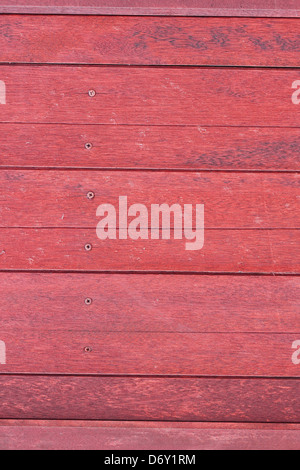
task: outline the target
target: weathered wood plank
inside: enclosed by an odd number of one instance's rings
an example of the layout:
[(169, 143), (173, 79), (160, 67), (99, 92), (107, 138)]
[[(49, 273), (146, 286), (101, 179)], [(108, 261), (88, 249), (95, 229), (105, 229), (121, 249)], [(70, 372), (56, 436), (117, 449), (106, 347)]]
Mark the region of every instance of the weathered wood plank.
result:
[(293, 171), (300, 169), (300, 130), (296, 128), (260, 128), (161, 126), (132, 126), (56, 125), (0, 124), (0, 167), (41, 168), (82, 168), (105, 169), (134, 169), (223, 170)]
[(212, 332), (231, 332), (292, 333), (300, 331), (300, 278), (295, 276), (232, 276), (162, 275), (84, 274), (0, 273), (0, 333), (8, 324), (13, 331), (19, 328), (32, 331), (47, 327), (58, 330), (80, 331), (83, 327), (91, 331), (114, 332)]
[(299, 423), (300, 411), (299, 393), (300, 389), (300, 379), (284, 379), (170, 378), (102, 377), (5, 376), (0, 376), (0, 394), (1, 398), (0, 417), (7, 419), (27, 419), (108, 420), (205, 421), (225, 421), (258, 423), (267, 422), (279, 423), (290, 422)]
[(291, 334), (227, 333), (211, 333), (127, 332), (91, 330), (83, 324), (79, 330), (69, 330), (67, 322), (65, 330), (56, 330), (54, 321), (47, 329), (40, 323), (40, 329), (12, 329), (9, 323), (1, 328), (1, 341), (6, 345), (6, 361), (0, 365), (0, 373), (53, 374), (86, 374), (113, 375), (117, 374), (146, 375), (177, 375), (210, 376), (300, 377), (300, 331)]
[(0, 21), (0, 62), (27, 63), (103, 64), (166, 65), (262, 66), (283, 67), (298, 67), (298, 60), (300, 45), (298, 20), (285, 19), (227, 18), (152, 18), (128, 17), (50, 16), (1, 16)]
[[(70, 227), (95, 228), (105, 214), (97, 215), (97, 208), (103, 204), (112, 204), (116, 211), (116, 219), (112, 226), (126, 229), (126, 222), (119, 222), (119, 216), (129, 212), (129, 208), (134, 204), (144, 204), (148, 213), (142, 228), (158, 228), (163, 226), (160, 221), (158, 227), (154, 227), (151, 216), (153, 204), (179, 205), (183, 213), (185, 204), (193, 204), (193, 220), (195, 225), (196, 204), (204, 204), (206, 228), (254, 229), (269, 228), (300, 228), (300, 175), (296, 173), (283, 174), (249, 173), (244, 174), (232, 173), (200, 173), (158, 172), (149, 174), (149, 172), (106, 172), (69, 171), (1, 170), (0, 175), (0, 192), (1, 214), (0, 227)], [(180, 221), (171, 217), (170, 226), (178, 229), (182, 226)], [(119, 196), (127, 196), (127, 203), (119, 208)], [(137, 217), (128, 215), (128, 224)], [(87, 199), (90, 192), (93, 198)]]
[(0, 0), (0, 13), (60, 14), (86, 14), (91, 15), (95, 14), (116, 15), (140, 15), (203, 16), (251, 16), (298, 17), (300, 13), (299, 5), (297, 0), (186, 0), (144, 0), (135, 1), (131, 0), (75, 0), (40, 0), (38, 2), (31, 0)]
[(183, 423), (169, 422), (143, 422), (59, 421), (43, 421), (1, 420), (0, 425), (0, 450), (145, 450), (288, 450), (300, 450), (300, 426), (295, 424), (260, 424), (202, 423), (187, 422)]
[[(99, 272), (107, 271), (166, 272), (235, 273), (271, 273), (300, 274), (300, 255), (299, 250), (300, 230), (230, 230), (226, 229), (206, 230), (204, 246), (200, 251), (185, 251), (185, 240), (173, 240), (171, 235), (171, 240), (98, 240), (95, 229), (0, 229), (0, 270), (26, 270), (84, 271)], [(91, 244), (92, 249), (88, 251), (84, 250), (87, 244)]]
[(299, 127), (300, 123), (299, 105), (292, 103), (292, 95), (295, 102), (299, 102), (298, 69), (276, 70), (217, 68), (164, 68), (126, 67), (18, 66), (9, 67), (2, 64), (0, 68), (0, 80), (6, 84), (5, 104), (0, 104), (0, 122), (32, 123), (115, 124), (167, 125), (226, 126), (258, 126)]

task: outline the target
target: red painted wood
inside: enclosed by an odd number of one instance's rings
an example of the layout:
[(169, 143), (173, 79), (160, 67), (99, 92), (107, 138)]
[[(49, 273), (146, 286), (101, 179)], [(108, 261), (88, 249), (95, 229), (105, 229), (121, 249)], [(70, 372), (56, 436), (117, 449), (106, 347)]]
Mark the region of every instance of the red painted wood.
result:
[[(270, 277), (266, 276), (245, 276), (147, 275), (91, 274), (0, 273), (0, 332), (8, 326), (13, 331), (19, 328), (30, 331), (55, 327), (56, 331), (80, 331), (84, 328), (90, 331), (113, 332), (195, 332), (209, 333), (218, 332), (226, 333), (230, 332), (291, 333), (300, 332), (300, 278), (295, 276)], [(86, 299), (92, 299), (90, 306), (85, 304)]]
[[(0, 167), (43, 168), (54, 168), (141, 169), (222, 170), (277, 170), (300, 170), (300, 130), (296, 128), (256, 128), (163, 126), (106, 126), (2, 124), (0, 128)], [(91, 149), (85, 148), (86, 144), (93, 144)]]
[[(115, 124), (171, 125), (222, 126), (259, 126), (298, 127), (300, 123), (299, 107), (292, 102), (292, 94), (296, 92), (291, 85), (299, 79), (299, 70), (276, 70), (217, 68), (188, 68), (98, 67), (28, 66), (0, 66), (0, 79), (6, 83), (6, 105), (0, 105), (0, 122), (34, 123)], [(92, 90), (97, 92), (93, 98), (87, 94)]]
[(145, 18), (135, 17), (43, 16), (1, 16), (0, 21), (0, 62), (29, 63), (105, 64), (169, 65), (260, 66), (298, 67), (298, 59), (300, 46), (298, 21), (294, 19), (218, 18)]
[[(241, 20), (233, 18), (204, 20), (192, 18), (6, 17), (1, 17), (0, 60), (1, 103), (0, 108), (2, 167), (10, 167), (198, 170), (256, 170), (251, 173), (40, 171), (1, 170), (0, 175), (1, 190), (0, 273), (2, 301), (0, 309), (0, 419), (157, 420), (299, 423), (299, 365), (292, 361), (296, 342), (300, 340), (298, 276), (239, 276), (151, 275), (144, 272), (299, 274), (299, 174), (264, 174), (257, 170), (299, 170), (297, 134), (300, 121), (298, 107), (292, 101), (293, 83), (299, 79), (298, 69), (151, 67), (146, 65), (298, 66), (299, 34), (294, 20)], [(130, 203), (204, 203), (206, 207), (205, 245), (202, 251), (186, 252), (185, 241), (151, 241), (113, 240), (102, 242), (96, 238), (96, 206), (107, 201), (115, 204), (119, 195), (128, 194)], [(248, 446), (266, 438), (279, 448), (287, 438), (280, 426), (280, 437), (272, 430), (259, 428), (260, 435), (237, 434)], [(151, 442), (164, 442), (164, 436), (154, 436), (152, 431), (148, 435)], [(9, 273), (13, 271), (58, 271), (63, 273)], [(201, 429), (206, 448), (213, 436)], [(41, 63), (79, 64), (83, 67), (47, 65)], [(104, 64), (131, 64), (137, 67), (108, 67)], [(95, 198), (90, 202), (85, 195), (94, 190)], [(289, 442), (295, 448), (299, 442), (298, 435)], [(121, 439), (115, 427), (109, 436)], [(84, 251), (85, 243), (91, 243), (92, 251)], [(26, 66), (7, 64), (26, 62)]]
[(6, 364), (0, 364), (0, 373), (77, 374), (94, 374), (175, 375), (211, 376), (300, 377), (300, 366), (293, 363), (292, 358), (295, 351), (292, 346), (296, 341), (300, 341), (300, 329), (293, 334), (225, 333), (207, 333), (129, 332), (104, 332), (100, 329), (90, 330), (83, 324), (79, 330), (69, 329), (67, 320), (65, 330), (56, 330), (54, 321), (47, 329), (40, 320), (35, 329), (25, 328), (12, 329), (9, 323), (1, 329), (1, 339), (6, 345)]
[(79, 0), (1, 0), (0, 3), (0, 13), (21, 13), (88, 14), (127, 15), (171, 15), (212, 16), (292, 16), (300, 16), (300, 10), (298, 0), (188, 0)]
[[(205, 204), (205, 228), (252, 228), (256, 229), (267, 228), (300, 228), (299, 214), (300, 208), (299, 198), (300, 184), (300, 175), (296, 173), (286, 174), (276, 174), (252, 173), (248, 174), (206, 173), (124, 172), (90, 172), (24, 171), (2, 170), (0, 174), (1, 227), (70, 227), (95, 228), (102, 218), (95, 215), (100, 204), (112, 204), (119, 214), (119, 196), (128, 196), (128, 209), (133, 204), (144, 204), (148, 211), (148, 223), (143, 228), (152, 227), (151, 218), (151, 204), (180, 204), (183, 210), (185, 204), (193, 204), (195, 217), (195, 204)], [(92, 190), (95, 199), (89, 200), (86, 195)], [(128, 223), (135, 218), (128, 216)], [(121, 228), (117, 216), (117, 227)], [(172, 217), (171, 226), (177, 228), (174, 224)]]
[[(149, 271), (177, 272), (254, 273), (287, 273), (300, 274), (300, 255), (299, 250), (300, 230), (232, 230), (224, 229), (206, 230), (204, 249), (197, 251), (185, 251), (185, 240), (110, 240), (102, 241), (97, 238), (96, 230), (89, 229), (0, 229), (0, 270), (33, 270), (88, 271), (94, 272), (111, 271), (134, 271), (138, 272)], [(90, 252), (85, 251), (85, 245), (91, 243), (93, 248)]]
[(133, 422), (51, 421), (18, 421), (2, 420), (0, 424), (0, 450), (7, 450), (133, 450), (193, 450), (300, 450), (300, 426), (291, 424), (250, 425), (225, 423), (195, 423)]
[(258, 423), (269, 422), (279, 423), (290, 422), (299, 423), (300, 411), (299, 397), (300, 383), (299, 379), (281, 379), (171, 378), (103, 377), (64, 377), (42, 376), (0, 376), (0, 391), (1, 401), (0, 414), (1, 418), (21, 419), (114, 420), (197, 421), (225, 421)]

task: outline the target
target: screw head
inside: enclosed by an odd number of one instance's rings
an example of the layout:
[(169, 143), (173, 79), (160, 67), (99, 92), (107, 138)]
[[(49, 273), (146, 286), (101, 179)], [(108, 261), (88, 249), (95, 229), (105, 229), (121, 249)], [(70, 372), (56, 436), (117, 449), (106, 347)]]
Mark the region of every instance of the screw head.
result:
[(88, 95), (91, 97), (95, 97), (96, 93), (96, 91), (94, 90), (89, 90)]
[(92, 299), (90, 298), (86, 298), (85, 300), (85, 304), (89, 306), (90, 305), (92, 304)]
[(91, 150), (93, 146), (91, 143), (87, 143), (86, 142), (85, 147), (87, 150)]
[(91, 251), (92, 249), (92, 245), (90, 244), (86, 244), (85, 247), (86, 252), (87, 251)]
[(95, 195), (95, 193), (91, 191), (87, 193), (87, 198), (90, 200), (94, 199)]

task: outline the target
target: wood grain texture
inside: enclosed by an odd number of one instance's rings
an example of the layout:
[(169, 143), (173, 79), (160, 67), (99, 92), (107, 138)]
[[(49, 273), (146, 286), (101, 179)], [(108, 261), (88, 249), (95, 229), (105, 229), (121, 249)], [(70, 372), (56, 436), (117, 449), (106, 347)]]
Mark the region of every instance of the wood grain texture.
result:
[(299, 423), (300, 412), (299, 397), (300, 379), (280, 379), (176, 378), (96, 377), (0, 376), (0, 394), (1, 398), (0, 417), (6, 419), (23, 419), (102, 420), (213, 421), (264, 423), (268, 422), (279, 423)]
[[(197, 251), (185, 251), (185, 240), (108, 240), (102, 241), (97, 238), (96, 229), (0, 229), (0, 270), (31, 270), (80, 271), (101, 272), (105, 271), (168, 272), (233, 273), (271, 273), (300, 274), (300, 255), (299, 250), (300, 230), (232, 230), (224, 229), (206, 230), (204, 249)], [(88, 252), (84, 250), (86, 244), (92, 244), (92, 250)]]
[[(53, 328), (57, 330), (80, 331), (84, 328), (89, 331), (114, 332), (157, 332), (246, 333), (294, 333), (300, 331), (300, 278), (295, 276), (270, 277), (266, 276), (234, 276), (158, 275), (80, 274), (0, 273), (0, 331), (9, 325), (12, 331), (16, 329), (35, 331), (41, 328)], [(85, 299), (91, 299), (91, 305), (85, 305)]]
[(293, 334), (227, 333), (212, 333), (126, 332), (104, 332), (99, 329), (91, 330), (83, 324), (79, 330), (70, 330), (67, 323), (64, 330), (56, 330), (54, 321), (48, 329), (40, 323), (40, 329), (12, 329), (9, 323), (1, 329), (1, 340), (6, 344), (6, 364), (0, 364), (0, 373), (52, 374), (147, 375), (233, 376), (274, 377), (300, 377), (300, 366), (292, 363), (292, 357), (296, 351), (292, 347), (295, 342), (300, 340), (300, 329)]
[[(225, 126), (258, 126), (299, 127), (300, 123), (299, 107), (292, 102), (292, 96), (295, 91), (291, 85), (300, 78), (298, 69), (280, 70), (268, 69), (194, 68), (109, 67), (37, 66), (9, 66), (1, 65), (0, 70), (0, 79), (6, 83), (6, 105), (0, 105), (0, 122), (31, 123), (115, 124), (168, 125)], [(91, 89), (97, 93), (94, 97), (88, 96)]]
[(300, 450), (300, 425), (288, 424), (275, 424), (255, 425), (223, 423), (208, 423), (144, 422), (54, 421), (44, 421), (2, 420), (0, 424), (0, 450), (145, 450), (288, 450)]
[(285, 67), (298, 67), (298, 59), (300, 48), (299, 28), (297, 19), (215, 18), (184, 18), (126, 17), (52, 16), (1, 16), (0, 21), (0, 63), (39, 63), (93, 64), (170, 65), (258, 66)]
[(297, 0), (224, 0), (141, 0), (137, 1), (133, 0), (75, 0), (34, 0), (0, 0), (0, 13), (60, 14), (87, 14), (91, 15), (95, 14), (116, 15), (139, 15), (202, 16), (245, 16), (298, 17), (300, 14), (299, 4)]
[[(115, 208), (117, 215), (114, 227), (121, 228), (119, 221), (119, 196), (127, 196), (127, 208), (134, 204), (142, 204), (147, 207), (148, 221), (142, 228), (158, 228), (153, 226), (151, 219), (151, 204), (166, 204), (170, 206), (178, 203), (184, 210), (184, 204), (193, 204), (193, 221), (195, 225), (196, 204), (205, 204), (205, 228), (251, 229), (300, 228), (300, 175), (296, 173), (286, 174), (276, 174), (252, 173), (248, 174), (209, 173), (131, 172), (106, 172), (33, 171), (2, 170), (0, 174), (0, 193), (1, 215), (0, 227), (68, 227), (95, 228), (102, 217), (96, 215), (98, 207), (103, 204), (112, 204)], [(181, 225), (171, 217), (170, 226), (179, 229)], [(92, 191), (95, 196), (92, 200), (87, 199), (87, 194)], [(128, 223), (136, 218), (128, 216)]]
[[(138, 170), (145, 169), (208, 170), (218, 170), (297, 171), (300, 167), (300, 130), (296, 128), (255, 128), (221, 127), (153, 126), (125, 126), (106, 125), (102, 126), (60, 125), (0, 124), (0, 168), (82, 168), (105, 169), (131, 169)], [(86, 144), (91, 144), (92, 148), (86, 148)]]
[[(166, 273), (300, 274), (299, 175), (298, 129), (300, 124), (298, 108), (292, 101), (293, 84), (298, 78), (299, 35), (296, 20), (239, 19), (162, 18), (1, 16), (0, 21), (0, 63), (0, 80), (6, 91), (0, 106), (0, 166), (28, 168), (24, 170), (0, 170), (0, 250), (1, 312), (0, 419), (181, 421), (299, 423), (299, 366), (292, 362), (295, 342), (300, 340), (299, 307), (299, 276), (179, 276)], [(96, 208), (105, 201), (117, 205), (117, 196), (127, 194), (131, 203), (206, 203), (205, 244), (201, 251), (185, 252), (185, 240), (99, 240), (96, 236)], [(196, 446), (209, 447), (221, 429), (220, 446), (238, 446), (299, 447), (299, 429), (283, 429), (282, 424), (277, 428), (229, 429), (182, 428), (142, 426), (145, 439), (153, 443), (188, 443), (197, 429)], [(130, 438), (138, 440), (137, 427), (115, 426), (88, 426), (86, 437), (96, 449), (103, 434), (114, 449), (117, 440), (128, 449)], [(33, 447), (55, 438), (56, 427), (32, 425), (28, 436)], [(25, 428), (0, 424), (0, 449), (19, 437), (19, 446), (23, 446)], [(171, 169), (177, 172), (115, 171), (52, 171), (48, 168), (72, 169)], [(61, 445), (77, 446), (79, 424), (61, 433)], [(181, 5), (147, 5), (134, 12), (156, 13)], [(256, 170), (252, 173), (198, 173), (177, 170)], [(88, 6), (56, 3), (55, 8), (67, 8), (66, 13), (82, 12)], [(23, 3), (28, 12), (38, 13), (34, 6)], [(119, 5), (103, 5), (115, 14)], [(295, 171), (287, 174), (257, 172), (264, 171)], [(183, 10), (175, 9), (164, 14), (183, 14)], [(90, 190), (96, 194), (91, 202), (86, 197)], [(257, 67), (291, 67), (264, 70)], [(160, 67), (165, 65), (205, 67)], [(91, 244), (91, 251), (85, 251), (86, 242)], [(239, 69), (226, 66), (248, 66)], [(8, 271), (38, 271), (17, 273)], [(133, 13), (131, 4), (126, 11)]]

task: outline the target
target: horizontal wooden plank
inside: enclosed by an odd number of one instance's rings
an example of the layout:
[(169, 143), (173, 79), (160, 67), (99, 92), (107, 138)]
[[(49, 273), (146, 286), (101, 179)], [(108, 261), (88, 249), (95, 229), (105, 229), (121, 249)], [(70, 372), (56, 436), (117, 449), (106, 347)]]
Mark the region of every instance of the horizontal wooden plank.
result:
[(30, 419), (105, 420), (208, 421), (224, 421), (261, 423), (266, 422), (280, 423), (289, 422), (299, 423), (300, 411), (299, 397), (300, 383), (298, 379), (214, 379), (188, 378), (82, 377), (24, 376), (0, 376), (0, 394), (1, 398), (0, 417), (6, 419)]
[(67, 323), (65, 330), (56, 330), (54, 321), (50, 327), (46, 328), (41, 325), (39, 329), (21, 328), (12, 329), (9, 323), (1, 328), (1, 373), (52, 374), (86, 374), (113, 375), (117, 374), (142, 375), (165, 375), (271, 377), (300, 377), (300, 347), (300, 329), (293, 334), (233, 333), (178, 333), (164, 332), (160, 333), (146, 332), (104, 332), (99, 329), (91, 330), (83, 324), (77, 331), (69, 330)]
[[(96, 230), (90, 229), (0, 229), (0, 270), (37, 270), (82, 271), (100, 272), (107, 271), (199, 272), (228, 273), (273, 273), (300, 274), (300, 255), (299, 250), (300, 230), (250, 230), (206, 229), (204, 246), (201, 250), (193, 251), (186, 251), (185, 240), (118, 240), (108, 240), (102, 241), (97, 238)], [(87, 244), (91, 244), (92, 249), (88, 251), (84, 250)]]
[(139, 422), (61, 421), (45, 421), (1, 420), (0, 425), (0, 450), (7, 450), (138, 450), (276, 450), (299, 450), (300, 444), (300, 426), (295, 424), (275, 424), (255, 425), (223, 423), (213, 423)]
[(106, 64), (157, 65), (190, 65), (245, 66), (298, 67), (298, 58), (300, 46), (298, 20), (285, 19), (227, 18), (182, 18), (128, 17), (50, 16), (1, 16), (0, 21), (0, 62), (27, 63)]
[(12, 331), (19, 329), (33, 331), (45, 328), (59, 330), (78, 331), (82, 330), (108, 332), (203, 332), (234, 332), (289, 333), (300, 332), (300, 278), (295, 276), (234, 276), (160, 275), (86, 274), (0, 273), (0, 332), (8, 325)]
[[(184, 204), (193, 204), (193, 222), (195, 228), (196, 204), (204, 204), (205, 218), (205, 228), (228, 228), (232, 229), (251, 228), (300, 228), (300, 177), (299, 173), (279, 174), (253, 173), (247, 174), (158, 172), (149, 174), (149, 172), (106, 172), (34, 171), (1, 170), (0, 178), (1, 227), (70, 227), (95, 228), (105, 214), (96, 216), (99, 205), (112, 204), (116, 212), (115, 220), (111, 226), (126, 229), (126, 222), (119, 222), (119, 216), (124, 216), (133, 204), (144, 204), (148, 215), (141, 228), (163, 228), (161, 220), (156, 227), (152, 219), (152, 204), (166, 204), (170, 207), (174, 204), (180, 204), (179, 210), (184, 211)], [(170, 226), (179, 229), (182, 222), (171, 216)], [(127, 204), (120, 203), (119, 197), (127, 196)], [(128, 226), (139, 214), (135, 216), (128, 215)], [(94, 195), (91, 200), (87, 196), (90, 192)]]
[(295, 17), (300, 16), (300, 8), (297, 0), (212, 0), (171, 0), (141, 0), (137, 1), (131, 0), (41, 0), (38, 2), (31, 0), (0, 0), (0, 13), (7, 13), (54, 14), (85, 14), (94, 15), (98, 14), (113, 15), (140, 15), (201, 16), (267, 16), (276, 17), (280, 16)]
[(1, 65), (0, 70), (0, 79), (3, 91), (2, 102), (0, 106), (0, 122), (32, 123), (116, 124), (166, 125), (227, 126), (257, 126), (300, 127), (300, 116), (298, 105), (298, 85), (299, 73), (297, 69), (279, 70), (272, 69), (192, 68), (113, 67), (31, 66), (11, 66)]
[(300, 130), (296, 128), (255, 128), (221, 127), (153, 126), (122, 126), (106, 125), (102, 126), (64, 125), (54, 125), (0, 124), (0, 168), (82, 168), (105, 169), (135, 169), (218, 170), (298, 171), (300, 167)]

